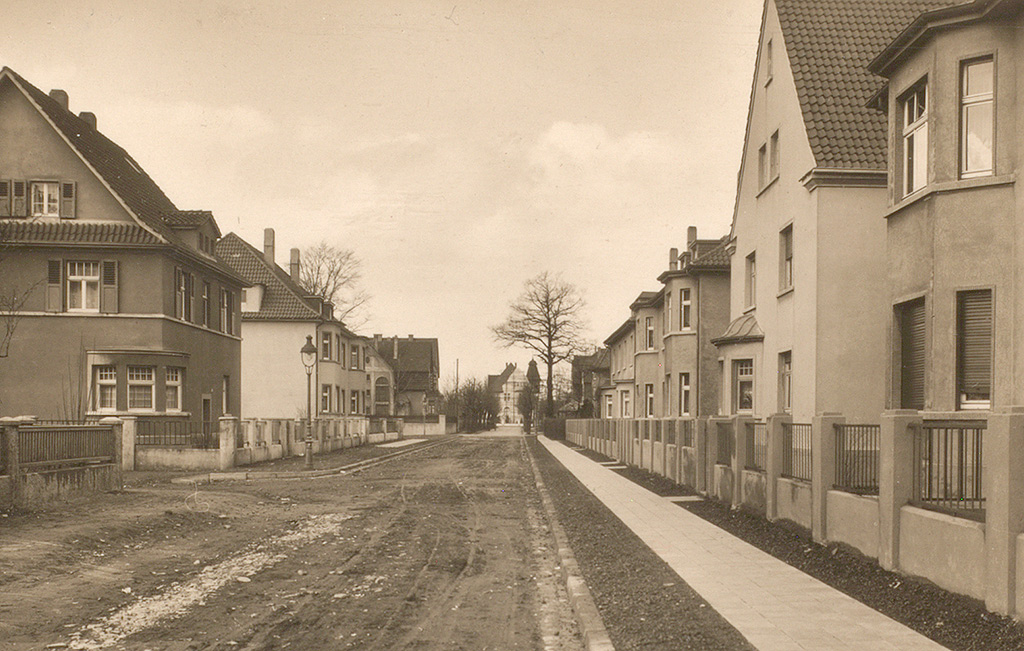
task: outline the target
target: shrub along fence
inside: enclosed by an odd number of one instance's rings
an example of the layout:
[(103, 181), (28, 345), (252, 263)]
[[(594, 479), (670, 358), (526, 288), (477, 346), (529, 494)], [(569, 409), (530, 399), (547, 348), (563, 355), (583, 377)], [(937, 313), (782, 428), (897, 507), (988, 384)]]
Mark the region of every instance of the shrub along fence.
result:
[(566, 440), (669, 478), (704, 495), (761, 514), (771, 520), (789, 520), (806, 528), (816, 541), (844, 543), (875, 559), (885, 568), (927, 578), (942, 587), (980, 599), (996, 612), (1024, 617), (1024, 408), (1009, 408), (1005, 411), (941, 413), (898, 411), (882, 412), (878, 423), (850, 424), (839, 414), (820, 414), (807, 423), (794, 423), (788, 414), (773, 414), (758, 422), (748, 415), (691, 419), (572, 419), (565, 423)]

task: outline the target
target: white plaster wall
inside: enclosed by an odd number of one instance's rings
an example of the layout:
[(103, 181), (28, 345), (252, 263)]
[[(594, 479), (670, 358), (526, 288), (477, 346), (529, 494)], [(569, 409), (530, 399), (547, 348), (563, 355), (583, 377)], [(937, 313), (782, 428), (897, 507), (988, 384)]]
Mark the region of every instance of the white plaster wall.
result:
[(900, 513), (899, 542), (899, 569), (908, 574), (923, 577), (948, 590), (981, 599), (985, 598), (985, 524), (910, 506), (903, 506)]
[(842, 491), (828, 490), (827, 495), (827, 513), (826, 536), (829, 541), (847, 544), (869, 557), (878, 558), (879, 534), (879, 509), (877, 496), (862, 496)]

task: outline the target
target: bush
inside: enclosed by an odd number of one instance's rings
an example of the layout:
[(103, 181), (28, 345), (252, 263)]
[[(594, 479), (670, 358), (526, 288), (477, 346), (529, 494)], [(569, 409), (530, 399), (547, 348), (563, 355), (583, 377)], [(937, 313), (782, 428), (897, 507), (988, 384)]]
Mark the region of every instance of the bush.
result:
[(558, 440), (565, 440), (566, 419), (562, 418), (545, 418), (543, 422), (543, 432), (549, 439)]

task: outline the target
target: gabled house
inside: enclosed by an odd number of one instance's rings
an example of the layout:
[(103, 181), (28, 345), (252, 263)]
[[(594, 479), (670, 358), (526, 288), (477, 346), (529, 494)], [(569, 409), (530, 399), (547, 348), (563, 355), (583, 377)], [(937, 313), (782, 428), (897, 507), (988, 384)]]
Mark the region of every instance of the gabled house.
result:
[(582, 417), (603, 417), (607, 411), (607, 398), (602, 399), (603, 393), (611, 388), (610, 371), (610, 351), (606, 348), (602, 348), (588, 355), (577, 355), (572, 358), (571, 365), (572, 396), (579, 408), (578, 414)]
[(886, 375), (889, 359), (884, 345), (890, 320), (886, 308), (886, 240), (887, 180), (885, 119), (867, 103), (880, 84), (866, 68), (868, 62), (924, 9), (940, 4), (923, 0), (847, 0), (828, 2), (801, 0), (767, 0), (764, 9), (741, 161), (731, 236), (731, 323), (717, 340), (723, 377), (721, 412), (761, 417), (783, 411), (804, 422), (820, 412), (843, 412), (850, 420), (873, 421), (885, 405), (885, 384), (876, 380)]
[(438, 342), (437, 338), (418, 338), (411, 335), (405, 338), (395, 337), (386, 338), (375, 333), (373, 345), (379, 356), (394, 369), (394, 386), (396, 415), (411, 416), (433, 415), (439, 413), (441, 395), (438, 389), (438, 382), (440, 372)]
[(497, 422), (504, 424), (522, 424), (522, 417), (517, 407), (520, 392), (527, 389), (527, 381), (526, 374), (517, 368), (516, 364), (509, 362), (500, 374), (488, 376), (487, 381), (488, 392), (495, 396), (498, 406)]
[(214, 254), (213, 243), (221, 233), (209, 211), (180, 211), (129, 154), (98, 131), (95, 114), (70, 112), (68, 94), (57, 89), (46, 94), (6, 67), (0, 70), (0, 262), (0, 294), (18, 299), (0, 308), (5, 329), (13, 327), (6, 358), (0, 360), (0, 414), (32, 414), (42, 418), (75, 419), (122, 415), (206, 423), (204, 432), (217, 427), (210, 424), (223, 414), (238, 414), (240, 398), (240, 294), (246, 283)]
[(351, 331), (333, 315), (333, 305), (308, 292), (299, 281), (300, 258), (299, 249), (291, 249), (288, 273), (277, 265), (275, 259), (275, 235), (273, 229), (265, 229), (264, 250), (260, 251), (232, 232), (216, 243), (218, 256), (250, 284), (243, 297), (241, 317), (242, 337), (242, 361), (248, 380), (242, 394), (242, 412), (247, 417), (270, 418), (297, 418), (305, 415), (307, 408), (307, 378), (300, 351), (309, 336), (319, 351), (311, 375), (313, 416), (367, 415), (386, 410), (383, 415), (391, 414), (391, 375), (389, 365), (373, 353), (367, 340)]
[(933, 411), (988, 410), (1024, 404), (1024, 353), (1019, 345), (1024, 303), (1020, 280), (1023, 208), (1016, 189), (1021, 133), (1017, 104), (1023, 100), (1018, 82), (1024, 2), (980, 0), (922, 13), (870, 63), (870, 69), (887, 81), (872, 103), (888, 121), (889, 182), (886, 208), (888, 293), (884, 300), (890, 327), (887, 404), (892, 407)]

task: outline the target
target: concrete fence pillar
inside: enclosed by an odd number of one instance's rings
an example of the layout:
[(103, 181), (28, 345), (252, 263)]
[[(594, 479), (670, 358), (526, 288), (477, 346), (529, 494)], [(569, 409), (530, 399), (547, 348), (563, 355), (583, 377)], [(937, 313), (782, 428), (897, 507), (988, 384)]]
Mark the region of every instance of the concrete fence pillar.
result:
[(811, 444), (811, 466), (812, 476), (811, 485), (812, 507), (812, 538), (822, 544), (827, 541), (827, 493), (835, 485), (835, 425), (845, 424), (845, 418), (839, 414), (824, 412), (812, 419)]
[(765, 470), (766, 492), (766, 517), (771, 521), (778, 520), (778, 479), (782, 476), (784, 448), (784, 441), (783, 430), (784, 426), (792, 423), (791, 414), (777, 413), (769, 416), (766, 421), (766, 465)]
[(922, 425), (922, 418), (917, 410), (890, 410), (882, 413), (880, 432), (879, 478), (879, 564), (886, 570), (897, 570), (899, 566), (899, 532), (901, 508), (912, 500), (915, 468), (913, 455), (915, 435)]
[(111, 428), (114, 447), (112, 458), (112, 465), (114, 469), (114, 479), (113, 483), (115, 490), (121, 490), (123, 487), (124, 443), (124, 431), (123, 422), (120, 418), (114, 417), (105, 417), (98, 422), (102, 425), (105, 425)]
[(239, 418), (229, 415), (219, 417), (219, 470), (226, 470), (231, 469), (235, 464), (236, 435), (239, 424)]
[(137, 417), (131, 416), (121, 417), (122, 425), (122, 430), (121, 467), (123, 471), (134, 471), (135, 467), (137, 428), (138, 421)]
[(707, 417), (701, 417), (694, 420), (693, 425), (694, 467), (694, 488), (698, 493), (708, 495), (707, 469), (709, 421)]
[(752, 426), (753, 418), (745, 415), (732, 417), (733, 454), (731, 460), (731, 465), (733, 477), (732, 506), (737, 509), (743, 504), (743, 478), (749, 451), (747, 434), (748, 428)]
[(2, 452), (6, 467), (6, 473), (10, 478), (10, 501), (12, 505), (19, 505), (22, 500), (22, 494), (24, 490), (20, 466), (19, 435), (19, 426), (26, 421), (13, 417), (0, 418), (0, 443), (3, 447)]
[(1004, 615), (1016, 615), (1017, 572), (1017, 537), (1024, 529), (1024, 474), (1020, 471), (1024, 466), (1024, 406), (1012, 406), (990, 414), (982, 445), (983, 465), (982, 490), (985, 497), (986, 591), (985, 603), (989, 609)]
[(296, 418), (291, 423), (291, 428), (288, 451), (289, 455), (302, 455), (304, 452), (304, 438), (302, 434), (305, 420)]

